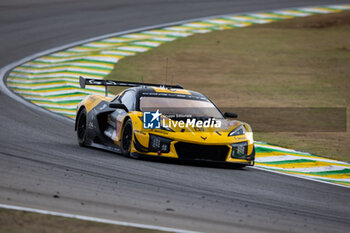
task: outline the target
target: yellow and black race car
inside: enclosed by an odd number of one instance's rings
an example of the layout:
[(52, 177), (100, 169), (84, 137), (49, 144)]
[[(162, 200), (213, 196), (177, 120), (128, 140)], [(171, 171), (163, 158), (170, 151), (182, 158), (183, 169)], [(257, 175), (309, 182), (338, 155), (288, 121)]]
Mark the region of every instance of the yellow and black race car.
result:
[(232, 119), (238, 116), (233, 113), (222, 113), (213, 102), (201, 93), (183, 89), (180, 85), (166, 85), (94, 79), (87, 79), (80, 76), (80, 85), (83, 89), (87, 85), (100, 85), (105, 86), (107, 91), (107, 86), (117, 86), (130, 87), (113, 98), (96, 95), (89, 95), (78, 105), (75, 124), (79, 145), (84, 146), (91, 146), (108, 150), (135, 158), (144, 156), (165, 157), (184, 160), (195, 160), (235, 164), (239, 166), (254, 165), (255, 154), (252, 130), (248, 124)]

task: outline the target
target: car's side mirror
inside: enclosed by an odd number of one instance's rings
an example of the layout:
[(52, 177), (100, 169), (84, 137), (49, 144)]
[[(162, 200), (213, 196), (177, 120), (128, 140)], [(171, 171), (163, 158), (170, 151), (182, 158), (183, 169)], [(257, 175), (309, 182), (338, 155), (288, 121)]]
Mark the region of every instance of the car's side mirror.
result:
[(226, 112), (224, 114), (225, 119), (226, 118), (237, 118), (238, 116), (236, 113)]
[(110, 103), (109, 106), (110, 108), (121, 109), (125, 110), (127, 113), (128, 111), (127, 107), (123, 104), (119, 103)]

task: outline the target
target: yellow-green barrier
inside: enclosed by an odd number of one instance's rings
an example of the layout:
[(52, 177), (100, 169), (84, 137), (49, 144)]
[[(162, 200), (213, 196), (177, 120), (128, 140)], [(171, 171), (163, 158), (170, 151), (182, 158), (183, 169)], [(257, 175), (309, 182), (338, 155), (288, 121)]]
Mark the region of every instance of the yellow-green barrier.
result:
[[(262, 24), (280, 20), (319, 14), (332, 13), (350, 9), (350, 5), (329, 5), (320, 7), (309, 7), (236, 15), (227, 15), (218, 17), (208, 18), (179, 25), (144, 31), (104, 39), (84, 44), (45, 56), (36, 59), (17, 67), (11, 71), (7, 79), (7, 85), (15, 92), (36, 105), (70, 118), (74, 118), (77, 104), (89, 94), (104, 94), (104, 87), (90, 87), (84, 89), (79, 88), (79, 75), (89, 78), (105, 78), (113, 69), (115, 64), (124, 57), (147, 51), (164, 43), (195, 34), (211, 32), (217, 30), (225, 30), (240, 27), (245, 27), (255, 24)], [(257, 153), (256, 165), (263, 168), (304, 177), (350, 186), (350, 164), (327, 159), (305, 153), (261, 143), (257, 143), (256, 149)]]

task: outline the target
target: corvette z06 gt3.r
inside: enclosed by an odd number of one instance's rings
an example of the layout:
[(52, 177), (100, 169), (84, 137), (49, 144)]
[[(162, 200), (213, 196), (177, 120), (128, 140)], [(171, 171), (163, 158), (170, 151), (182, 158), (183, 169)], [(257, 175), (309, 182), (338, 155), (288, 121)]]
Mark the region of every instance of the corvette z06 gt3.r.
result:
[[(75, 128), (80, 146), (90, 146), (105, 149), (128, 156), (136, 158), (145, 156), (175, 158), (173, 159), (217, 162), (231, 164), (239, 166), (254, 165), (255, 153), (252, 129), (247, 123), (232, 119), (238, 116), (233, 113), (222, 113), (213, 102), (204, 95), (197, 92), (183, 89), (180, 85), (167, 85), (94, 79), (80, 78), (80, 85), (83, 89), (87, 85), (101, 85), (106, 87), (106, 96), (92, 95), (87, 96), (77, 107)], [(107, 86), (120, 86), (128, 88), (112, 98), (107, 96)]]

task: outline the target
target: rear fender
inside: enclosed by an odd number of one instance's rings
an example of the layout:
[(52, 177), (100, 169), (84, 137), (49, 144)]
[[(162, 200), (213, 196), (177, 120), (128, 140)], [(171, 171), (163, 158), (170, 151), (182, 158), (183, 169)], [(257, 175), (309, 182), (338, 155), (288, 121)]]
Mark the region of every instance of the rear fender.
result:
[[(78, 104), (77, 109), (76, 115), (76, 119), (77, 121), (77, 117), (82, 110), (83, 109), (85, 108), (87, 112), (87, 114), (95, 107), (100, 103), (103, 101), (108, 101), (108, 102), (112, 100), (112, 98), (96, 95), (90, 95), (88, 96)], [(75, 130), (77, 129), (76, 120), (75, 122)]]

